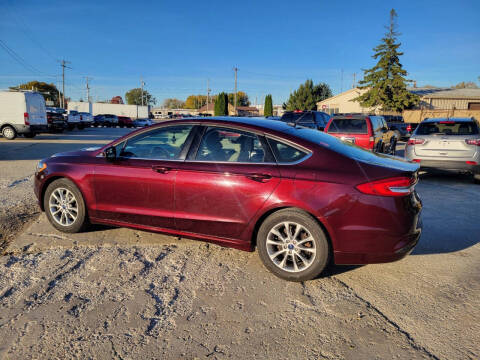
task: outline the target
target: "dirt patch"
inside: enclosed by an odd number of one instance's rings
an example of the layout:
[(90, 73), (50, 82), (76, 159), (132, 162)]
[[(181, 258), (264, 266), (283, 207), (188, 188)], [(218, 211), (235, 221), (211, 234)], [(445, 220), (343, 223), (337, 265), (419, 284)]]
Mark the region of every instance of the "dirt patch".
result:
[(22, 203), (15, 206), (0, 210), (0, 255), (4, 255), (8, 246), (15, 237), (18, 234), (27, 226), (37, 219), (41, 213), (34, 201), (26, 203)]

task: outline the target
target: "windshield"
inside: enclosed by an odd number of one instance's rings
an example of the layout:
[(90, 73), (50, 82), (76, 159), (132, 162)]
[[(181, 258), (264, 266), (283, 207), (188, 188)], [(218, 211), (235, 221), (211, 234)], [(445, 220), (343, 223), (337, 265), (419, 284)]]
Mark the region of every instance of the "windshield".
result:
[(450, 121), (439, 121), (434, 122), (422, 123), (418, 126), (415, 135), (432, 135), (436, 134), (447, 135), (475, 135), (479, 133), (478, 127), (475, 122), (471, 121), (470, 122), (462, 121), (461, 122), (448, 120)]
[(341, 118), (334, 118), (331, 123), (328, 129), (328, 133), (346, 133), (363, 134), (367, 134), (367, 124), (365, 119)]

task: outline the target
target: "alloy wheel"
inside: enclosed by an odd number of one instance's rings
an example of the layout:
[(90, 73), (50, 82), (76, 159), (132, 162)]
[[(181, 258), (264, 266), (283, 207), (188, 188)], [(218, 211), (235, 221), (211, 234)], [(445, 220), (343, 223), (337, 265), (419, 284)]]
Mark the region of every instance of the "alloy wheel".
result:
[(78, 206), (77, 200), (74, 194), (69, 190), (65, 188), (57, 188), (51, 193), (49, 201), (49, 209), (53, 219), (62, 226), (69, 226), (73, 224), (77, 219), (79, 211)]
[(276, 266), (282, 270), (289, 272), (297, 272), (304, 271), (312, 265), (316, 255), (316, 248), (314, 239), (308, 229), (298, 223), (285, 221), (274, 226), (269, 232), (267, 236), (266, 243), (267, 252), (270, 259)]

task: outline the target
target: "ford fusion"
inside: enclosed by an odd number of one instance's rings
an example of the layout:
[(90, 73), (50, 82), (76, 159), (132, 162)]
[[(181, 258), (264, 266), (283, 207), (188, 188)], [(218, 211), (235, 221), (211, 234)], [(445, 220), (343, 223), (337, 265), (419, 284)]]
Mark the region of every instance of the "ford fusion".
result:
[(166, 122), (133, 132), (103, 147), (57, 154), (38, 163), (35, 178), (35, 192), (42, 210), (56, 229), (69, 233), (80, 232), (93, 223), (127, 227), (191, 238), (248, 251), (257, 250), (266, 268), (279, 277), (292, 281), (303, 281), (317, 277), (331, 261), (337, 264), (362, 264), (395, 261), (410, 253), (418, 242), (421, 232), (421, 202), (415, 191), (419, 166), (387, 155), (381, 155), (344, 143), (332, 136), (315, 130), (273, 120), (249, 118), (215, 117), (176, 120)]

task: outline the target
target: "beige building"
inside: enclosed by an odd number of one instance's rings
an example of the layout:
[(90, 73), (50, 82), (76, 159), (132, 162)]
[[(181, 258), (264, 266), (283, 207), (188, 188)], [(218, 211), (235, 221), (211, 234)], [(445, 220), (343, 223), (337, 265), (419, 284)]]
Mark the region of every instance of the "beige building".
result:
[(323, 111), (330, 114), (339, 113), (371, 113), (375, 112), (375, 108), (365, 108), (361, 107), (359, 103), (352, 100), (361, 95), (367, 91), (366, 89), (353, 88), (344, 92), (324, 100), (317, 103), (317, 111)]
[[(452, 110), (480, 110), (480, 89), (463, 89), (441, 88), (408, 88), (409, 91), (420, 96), (420, 101), (418, 109), (441, 110), (445, 109)], [(379, 108), (367, 108), (361, 107), (359, 103), (352, 100), (367, 91), (367, 89), (362, 89), (354, 88), (317, 103), (317, 110), (326, 112), (330, 114), (337, 113), (365, 113), (388, 114), (379, 110)]]

